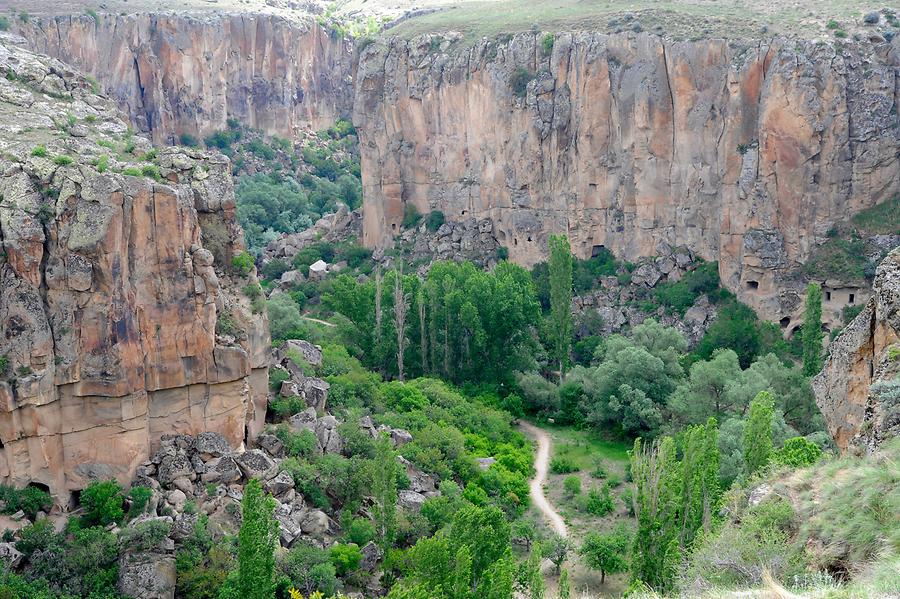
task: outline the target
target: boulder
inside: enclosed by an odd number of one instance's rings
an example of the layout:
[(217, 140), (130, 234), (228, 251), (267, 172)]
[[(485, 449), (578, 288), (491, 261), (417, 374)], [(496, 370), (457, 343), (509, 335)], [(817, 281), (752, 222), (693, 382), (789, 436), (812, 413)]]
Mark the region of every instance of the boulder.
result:
[(423, 494), (410, 490), (402, 490), (398, 492), (398, 505), (403, 508), (412, 511), (420, 511), (422, 506), (426, 500), (426, 498)]
[(284, 446), (280, 439), (279, 439), (274, 435), (264, 433), (259, 435), (256, 440), (257, 445), (267, 452), (274, 458), (279, 457), (283, 457), (284, 450)]
[(286, 491), (294, 488), (294, 481), (292, 476), (286, 471), (282, 471), (268, 481), (264, 485), (264, 489), (271, 494), (275, 496), (279, 496)]
[(204, 462), (215, 457), (220, 457), (229, 454), (232, 450), (228, 441), (222, 434), (215, 432), (201, 432), (195, 438), (193, 442), (193, 448), (199, 455)]
[(217, 483), (228, 484), (240, 480), (242, 473), (235, 461), (231, 456), (225, 456), (213, 460), (207, 464), (207, 471), (201, 475), (201, 482), (205, 483)]
[(127, 552), (119, 557), (118, 590), (122, 595), (136, 599), (174, 599), (175, 595), (176, 578), (175, 555), (152, 552), (131, 553)]
[(14, 543), (8, 542), (2, 542), (0, 545), (0, 561), (5, 565), (8, 570), (12, 570), (16, 568), (23, 558), (23, 554), (16, 548)]
[(283, 359), (290, 359), (288, 355), (291, 352), (296, 352), (310, 365), (316, 367), (322, 366), (322, 351), (321, 347), (304, 340), (289, 340), (278, 350)]
[(330, 415), (326, 415), (317, 421), (314, 431), (317, 439), (319, 450), (323, 453), (333, 453), (338, 454), (342, 453), (344, 445), (344, 441), (337, 429), (340, 424), (334, 416)]
[(362, 559), (360, 563), (360, 569), (364, 571), (373, 571), (382, 557), (382, 553), (380, 549), (374, 541), (370, 541), (361, 549)]
[(243, 474), (248, 479), (252, 478), (261, 479), (275, 466), (275, 461), (264, 452), (258, 449), (252, 449), (236, 456), (235, 461)]
[(327, 515), (323, 511), (314, 509), (307, 512), (303, 515), (300, 521), (300, 527), (303, 533), (307, 534), (314, 537), (320, 538), (324, 537), (330, 528), (330, 521)]
[(190, 460), (184, 451), (181, 450), (172, 455), (167, 456), (159, 463), (157, 480), (164, 486), (169, 484), (177, 478), (182, 477), (186, 477), (192, 480), (197, 477)]

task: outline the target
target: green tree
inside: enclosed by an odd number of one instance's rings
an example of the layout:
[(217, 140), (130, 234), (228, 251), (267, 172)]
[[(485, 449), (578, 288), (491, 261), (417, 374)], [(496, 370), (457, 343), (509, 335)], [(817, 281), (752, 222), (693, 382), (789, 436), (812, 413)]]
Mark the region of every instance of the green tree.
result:
[(819, 446), (803, 437), (795, 437), (786, 440), (781, 448), (773, 453), (773, 461), (777, 463), (796, 468), (808, 466), (817, 462), (822, 457), (822, 451)]
[(278, 537), (278, 525), (273, 516), (275, 508), (275, 500), (270, 496), (265, 495), (258, 480), (252, 478), (245, 487), (242, 505), (242, 522), (238, 537), (238, 555), (237, 590), (241, 599), (273, 599), (275, 591), (275, 582), (274, 578), (275, 564), (274, 550)]
[(689, 427), (685, 432), (683, 438), (682, 481), (682, 502), (681, 513), (682, 519), (680, 543), (682, 548), (690, 548), (697, 534), (701, 530), (708, 533), (711, 528), (713, 516), (717, 512), (721, 494), (719, 484), (719, 464), (718, 429), (716, 420), (710, 417), (705, 424)]
[(571, 305), (573, 293), (573, 262), (568, 238), (564, 235), (551, 235), (548, 242), (550, 252), (549, 267), (552, 334), (553, 355), (559, 366), (560, 383), (564, 379), (572, 337), (572, 326)]
[(744, 430), (743, 443), (744, 459), (747, 475), (752, 475), (764, 467), (769, 463), (773, 449), (773, 427), (774, 401), (771, 393), (762, 390), (751, 403), (747, 423)]
[(567, 537), (554, 533), (551, 538), (542, 545), (544, 556), (549, 559), (554, 564), (557, 574), (559, 574), (563, 563), (564, 563), (571, 547), (571, 543)]
[(636, 439), (631, 457), (631, 472), (634, 483), (633, 501), (637, 528), (632, 547), (632, 577), (637, 581), (643, 582), (658, 592), (665, 592), (671, 588), (679, 557), (678, 542), (680, 526), (678, 515), (682, 501), (681, 468), (677, 461), (675, 442), (669, 437), (663, 437), (645, 449), (640, 438)]
[(742, 387), (743, 377), (738, 356), (732, 349), (721, 349), (714, 352), (710, 360), (696, 362), (691, 367), (688, 379), (681, 383), (668, 400), (670, 408), (679, 419), (686, 423), (701, 423), (710, 415), (722, 420), (729, 415), (742, 414), (746, 408), (746, 399), (742, 394), (733, 392), (734, 387)]
[(600, 571), (601, 575), (601, 584), (605, 583), (606, 575), (621, 572), (628, 568), (627, 557), (630, 539), (627, 531), (621, 523), (614, 532), (607, 534), (596, 532), (589, 532), (583, 542), (579, 552), (588, 567)]
[(822, 325), (822, 296), (821, 287), (816, 283), (810, 283), (807, 287), (806, 301), (803, 326), (801, 331), (803, 351), (803, 371), (805, 375), (812, 376), (818, 373), (822, 367), (822, 342), (823, 338)]
[(121, 493), (122, 489), (120, 485), (112, 479), (105, 481), (96, 481), (89, 484), (80, 494), (80, 501), (85, 511), (82, 521), (85, 526), (106, 526), (113, 523), (120, 523), (124, 516), (123, 503), (124, 499)]
[(392, 546), (396, 533), (397, 478), (398, 462), (390, 439), (383, 434), (375, 443), (375, 457), (373, 461), (373, 471), (371, 492), (373, 500), (373, 511), (376, 534), (376, 541), (385, 556)]
[(558, 586), (558, 599), (570, 599), (571, 593), (568, 570), (563, 569), (560, 575)]

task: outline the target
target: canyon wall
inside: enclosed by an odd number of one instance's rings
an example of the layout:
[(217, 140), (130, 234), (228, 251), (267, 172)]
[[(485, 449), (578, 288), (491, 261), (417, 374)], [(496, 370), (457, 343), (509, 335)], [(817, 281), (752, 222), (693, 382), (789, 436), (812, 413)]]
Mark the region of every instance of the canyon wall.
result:
[(685, 246), (707, 260), (719, 260), (722, 282), (766, 317), (777, 321), (801, 311), (802, 283), (792, 273), (836, 221), (891, 197), (900, 183), (897, 68), (900, 44), (862, 42), (839, 50), (829, 44), (780, 39), (750, 43), (715, 40), (675, 42), (647, 34), (560, 34), (547, 54), (540, 34), (526, 33), (501, 42), (483, 40), (470, 49), (455, 51), (448, 40), (433, 36), (383, 41), (363, 49), (358, 66), (353, 120), (360, 134), (364, 191), (364, 241), (369, 247), (389, 245), (400, 229), (405, 205), (412, 204), (421, 212), (437, 209), (453, 220), (491, 218), (495, 236), (517, 262), (529, 264), (545, 258), (548, 234), (569, 233), (575, 254), (587, 258), (600, 245), (629, 260), (658, 253), (658, 248)]
[(189, 149), (152, 148), (148, 140), (133, 135), (111, 101), (93, 94), (89, 82), (58, 61), (22, 50), (5, 36), (0, 41), (0, 69), (8, 75), (0, 80), (0, 249), (0, 480), (19, 486), (36, 483), (48, 487), (64, 507), (70, 500), (67, 492), (82, 489), (92, 479), (112, 477), (126, 483), (167, 433), (220, 432), (235, 449), (262, 429), (267, 398), (268, 329), (264, 311), (253, 305), (241, 290), (256, 283), (255, 273), (227, 268), (242, 249), (242, 233), (234, 218), (235, 203), (228, 158)]
[(878, 268), (871, 297), (862, 311), (829, 346), (829, 356), (823, 369), (812, 381), (817, 402), (835, 441), (842, 451), (872, 452), (886, 439), (900, 435), (900, 247), (889, 254)]
[(226, 127), (228, 117), (275, 135), (290, 136), (295, 129), (310, 128), (317, 130), (332, 125), (338, 118), (350, 116), (353, 96), (352, 79), (355, 57), (352, 43), (330, 34), (309, 18), (299, 22), (274, 15), (254, 14), (205, 14), (189, 15), (139, 13), (126, 15), (100, 14), (96, 19), (87, 15), (47, 17), (23, 23), (16, 18), (17, 33), (28, 39), (33, 50), (69, 63), (97, 79), (139, 130), (149, 132), (156, 143), (177, 142), (182, 133), (199, 138)]

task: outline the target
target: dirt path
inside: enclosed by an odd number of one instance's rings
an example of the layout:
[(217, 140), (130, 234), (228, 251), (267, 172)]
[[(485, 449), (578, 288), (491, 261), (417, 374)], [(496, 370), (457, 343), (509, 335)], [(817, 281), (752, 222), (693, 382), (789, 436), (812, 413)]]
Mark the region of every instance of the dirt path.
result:
[(530, 482), (530, 495), (532, 500), (547, 520), (554, 531), (563, 537), (567, 537), (567, 528), (563, 519), (546, 497), (544, 493), (543, 486), (546, 481), (550, 459), (551, 439), (545, 431), (525, 421), (519, 423), (519, 427), (527, 434), (537, 440), (538, 444), (537, 453), (535, 460), (535, 476)]
[(307, 316), (302, 314), (301, 318), (305, 320), (317, 323), (328, 327), (332, 327), (337, 326), (332, 323), (312, 317)]

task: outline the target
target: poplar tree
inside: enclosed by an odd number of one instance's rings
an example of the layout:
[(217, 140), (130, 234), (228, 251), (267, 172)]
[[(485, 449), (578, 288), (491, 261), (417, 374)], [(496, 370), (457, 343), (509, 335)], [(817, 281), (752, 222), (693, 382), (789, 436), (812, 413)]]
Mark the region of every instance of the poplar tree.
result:
[(682, 501), (681, 514), (682, 518), (680, 544), (682, 548), (690, 548), (699, 531), (710, 532), (712, 518), (717, 510), (721, 495), (719, 484), (719, 464), (718, 431), (716, 419), (710, 417), (705, 424), (689, 427), (684, 434), (684, 444), (682, 466)]
[(275, 500), (270, 496), (265, 495), (258, 480), (252, 478), (245, 487), (242, 504), (242, 523), (238, 537), (238, 564), (237, 589), (241, 599), (272, 599), (275, 594), (275, 560), (274, 553), (278, 535), (278, 526), (273, 516), (275, 508)]
[(563, 569), (560, 575), (558, 586), (558, 599), (570, 599), (571, 592), (570, 587), (568, 570)]
[(769, 391), (760, 391), (750, 405), (747, 423), (744, 430), (743, 443), (744, 461), (748, 477), (764, 467), (769, 463), (773, 450), (772, 429), (774, 410), (774, 399)]
[(397, 478), (398, 462), (390, 439), (383, 434), (376, 442), (375, 455), (373, 462), (374, 469), (371, 489), (373, 502), (372, 510), (376, 527), (376, 541), (385, 557), (392, 546), (396, 532)]
[(395, 272), (394, 283), (393, 302), (393, 306), (397, 344), (397, 356), (398, 378), (400, 381), (404, 381), (404, 358), (406, 343), (406, 321), (409, 308), (410, 298), (404, 289), (404, 283), (401, 264), (399, 270)]
[(640, 438), (636, 439), (631, 457), (631, 469), (634, 486), (633, 502), (637, 528), (632, 547), (632, 576), (635, 581), (643, 582), (656, 591), (663, 593), (671, 588), (679, 558), (680, 507), (682, 503), (681, 467), (677, 460), (675, 442), (669, 437), (663, 437), (648, 447), (643, 446)]
[(569, 241), (565, 235), (551, 235), (548, 242), (550, 254), (549, 267), (550, 294), (553, 355), (559, 366), (559, 377), (562, 384), (569, 356), (572, 334), (572, 324), (571, 305), (573, 293), (573, 264)]
[(822, 294), (821, 287), (816, 283), (810, 283), (807, 287), (806, 302), (801, 337), (803, 349), (803, 373), (808, 376), (812, 376), (818, 373), (822, 368), (822, 343), (823, 339), (822, 324)]

